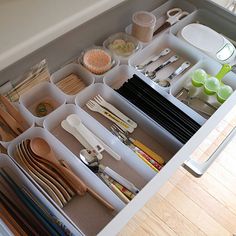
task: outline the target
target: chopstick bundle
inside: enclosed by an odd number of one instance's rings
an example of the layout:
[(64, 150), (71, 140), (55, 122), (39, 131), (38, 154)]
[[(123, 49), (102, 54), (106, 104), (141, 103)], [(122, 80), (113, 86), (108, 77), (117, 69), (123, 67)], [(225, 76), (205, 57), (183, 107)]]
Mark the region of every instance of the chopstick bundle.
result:
[(116, 91), (123, 96), (149, 116), (169, 132), (179, 140), (180, 142), (185, 143), (196, 133), (201, 126), (195, 121), (185, 113), (168, 100), (147, 84), (141, 79), (136, 75), (134, 73), (133, 77), (123, 84), (121, 88), (117, 89)]
[(0, 168), (0, 216), (4, 222), (15, 235), (27, 236), (28, 235), (43, 235), (47, 236), (71, 235), (71, 233), (40, 201), (31, 193), (24, 186), (21, 188), (16, 184), (6, 169)]

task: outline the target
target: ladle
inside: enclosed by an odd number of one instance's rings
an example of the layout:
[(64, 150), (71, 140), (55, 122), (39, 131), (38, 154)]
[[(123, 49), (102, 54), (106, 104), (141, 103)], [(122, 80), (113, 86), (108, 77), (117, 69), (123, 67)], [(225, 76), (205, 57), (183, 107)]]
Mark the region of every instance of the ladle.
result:
[(63, 166), (61, 165), (55, 156), (51, 148), (47, 142), (43, 139), (38, 137), (37, 138), (33, 138), (30, 142), (30, 147), (33, 152), (38, 156), (47, 161), (53, 163), (56, 167), (57, 169), (63, 173), (65, 178), (71, 186), (71, 187), (75, 189), (76, 192), (80, 195), (84, 195), (87, 190), (87, 186), (83, 183), (83, 181), (78, 178), (74, 173)]

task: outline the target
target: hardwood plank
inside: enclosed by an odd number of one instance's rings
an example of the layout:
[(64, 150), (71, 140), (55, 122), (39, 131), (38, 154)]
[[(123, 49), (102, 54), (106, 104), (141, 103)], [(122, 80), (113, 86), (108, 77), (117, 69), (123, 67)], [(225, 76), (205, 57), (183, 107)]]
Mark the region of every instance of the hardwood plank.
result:
[(170, 180), (171, 183), (177, 187), (180, 191), (184, 192), (186, 196), (196, 203), (199, 207), (205, 210), (211, 217), (225, 228), (231, 233), (232, 233), (236, 232), (236, 215), (234, 214), (230, 211), (221, 203), (214, 197), (210, 195), (209, 194), (208, 192), (201, 188), (201, 186), (197, 184), (193, 181), (183, 172), (179, 170), (175, 173), (175, 175)]
[(196, 203), (189, 198), (181, 191), (169, 182), (167, 182), (161, 189), (159, 192), (162, 197), (163, 197), (182, 214), (192, 222), (206, 234), (212, 236), (222, 236), (222, 235), (226, 236), (231, 235), (229, 231), (228, 231), (211, 217), (208, 214), (205, 210), (205, 209), (200, 208)]
[(120, 236), (133, 235), (151, 235), (156, 236), (154, 235), (173, 236), (177, 236), (166, 224), (157, 217), (145, 206), (142, 210), (137, 213), (129, 222), (126, 226), (119, 234)]
[(218, 200), (220, 202), (230, 211), (235, 214), (236, 214), (236, 195), (235, 195), (224, 186), (220, 183), (212, 176), (210, 174), (206, 173), (200, 178), (196, 178), (191, 175), (192, 174), (187, 173), (187, 174), (191, 180), (192, 180), (199, 185), (212, 196)]
[(155, 216), (160, 218), (167, 225), (178, 235), (184, 236), (195, 235), (202, 236), (206, 234), (201, 231), (201, 230), (186, 218), (178, 211), (166, 200), (158, 194), (156, 194), (154, 198), (153, 198), (146, 204), (146, 208), (150, 209), (150, 210)]

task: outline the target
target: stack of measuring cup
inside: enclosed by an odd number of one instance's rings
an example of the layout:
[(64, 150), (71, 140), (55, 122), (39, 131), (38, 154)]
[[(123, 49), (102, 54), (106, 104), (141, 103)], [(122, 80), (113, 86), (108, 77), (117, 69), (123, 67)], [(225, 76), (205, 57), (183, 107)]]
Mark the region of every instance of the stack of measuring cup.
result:
[[(216, 96), (217, 100), (220, 104), (224, 103), (233, 92), (233, 90), (229, 85), (225, 85), (222, 81), (223, 77), (229, 72), (231, 71), (231, 66), (227, 64), (224, 64), (218, 74), (215, 76), (208, 75), (205, 70), (201, 69), (198, 69), (193, 72), (192, 77), (192, 85), (196, 88), (203, 88), (203, 91), (204, 95), (209, 96)], [(192, 97), (194, 94), (193, 95), (194, 88), (192, 90)]]

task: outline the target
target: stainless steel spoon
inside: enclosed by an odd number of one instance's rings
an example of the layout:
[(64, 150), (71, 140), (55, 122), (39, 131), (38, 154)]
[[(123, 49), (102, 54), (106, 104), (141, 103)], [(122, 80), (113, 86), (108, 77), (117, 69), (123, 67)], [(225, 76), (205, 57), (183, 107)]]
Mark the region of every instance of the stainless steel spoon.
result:
[(167, 60), (162, 64), (155, 69), (156, 70), (150, 71), (148, 71), (144, 74), (148, 77), (153, 80), (154, 78), (155, 80), (156, 74), (156, 73), (165, 67), (175, 62), (179, 59), (179, 56), (177, 55), (175, 55), (173, 56)]
[(171, 49), (167, 48), (166, 48), (162, 51), (156, 56), (146, 63), (144, 64), (136, 65), (135, 67), (138, 71), (143, 72), (144, 72), (145, 68), (149, 65), (157, 61), (158, 60), (162, 57), (168, 55), (171, 51)]
[(181, 64), (182, 65), (178, 67), (167, 79), (161, 80), (160, 80), (157, 78), (152, 81), (156, 82), (159, 86), (166, 88), (170, 87), (171, 84), (170, 81), (178, 76), (187, 70), (191, 65), (192, 64), (188, 61), (185, 61), (185, 62)]

